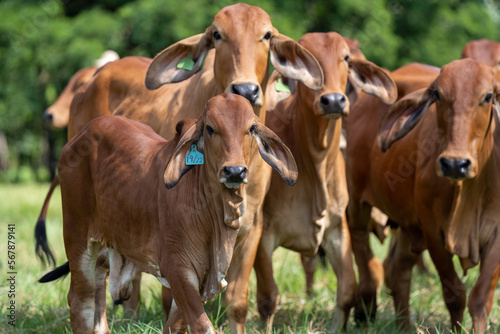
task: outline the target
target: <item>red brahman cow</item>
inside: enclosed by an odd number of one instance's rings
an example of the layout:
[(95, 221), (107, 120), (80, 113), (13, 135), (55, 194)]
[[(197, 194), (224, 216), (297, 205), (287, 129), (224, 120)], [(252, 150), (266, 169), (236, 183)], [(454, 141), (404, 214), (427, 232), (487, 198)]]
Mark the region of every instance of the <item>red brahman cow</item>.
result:
[[(325, 251), (338, 277), (337, 300), (333, 325), (335, 329), (345, 327), (350, 309), (354, 304), (356, 292), (356, 279), (353, 267), (350, 239), (345, 215), (348, 199), (344, 162), (339, 146), (341, 131), (342, 117), (348, 114), (350, 107), (345, 92), (348, 77), (365, 92), (375, 95), (386, 103), (392, 103), (396, 98), (396, 87), (388, 73), (370, 62), (357, 58), (350, 59), (350, 49), (340, 34), (331, 33), (310, 33), (303, 36), (298, 42), (313, 54), (320, 64), (324, 72), (324, 86), (318, 90), (313, 90), (300, 83), (296, 83), (296, 88), (290, 97), (277, 105), (275, 110), (268, 110), (266, 124), (275, 131), (291, 150), (296, 159), (300, 174), (297, 184), (293, 188), (285, 189), (278, 182), (278, 175), (273, 174), (270, 189), (266, 197), (264, 207), (264, 227), (255, 264), (258, 288), (257, 295), (259, 312), (263, 320), (268, 320), (267, 329), (271, 328), (276, 307), (279, 299), (277, 286), (273, 278), (272, 261), (272, 253), (279, 245), (308, 256), (314, 256), (320, 244)], [(275, 88), (270, 85), (267, 90)]]
[[(297, 178), (297, 166), (289, 150), (274, 133), (262, 124), (245, 98), (234, 94), (223, 94), (210, 100), (194, 125), (178, 140), (167, 142), (146, 125), (121, 117), (104, 116), (92, 121), (62, 150), (59, 165), (59, 175), (63, 205), (64, 238), (71, 276), (71, 283), (68, 295), (73, 333), (109, 333), (105, 312), (96, 312), (96, 298), (105, 298), (99, 292), (105, 291), (107, 268), (95, 264), (101, 246), (107, 247), (110, 252), (119, 254), (138, 270), (154, 275), (173, 296), (173, 304), (163, 333), (179, 333), (188, 330), (192, 333), (216, 333), (201, 303), (212, 298), (227, 286), (224, 278), (230, 263), (240, 224), (240, 216), (245, 207), (247, 177), (251, 167), (251, 147), (257, 146), (262, 158), (276, 170), (288, 184), (293, 185)], [(202, 166), (195, 167), (191, 160)]]
[[(450, 313), (452, 328), (459, 330), (466, 304), (466, 289), (454, 269), (452, 256), (457, 254), (465, 271), (481, 262), (479, 277), (470, 294), (468, 304), (475, 333), (485, 333), (487, 315), (491, 312), (495, 287), (500, 275), (500, 237), (498, 233), (500, 201), (498, 167), (500, 163), (500, 129), (498, 104), (500, 89), (491, 67), (471, 59), (461, 59), (443, 67), (437, 79), (428, 81), (425, 87), (406, 96), (389, 109), (374, 105), (373, 99), (360, 99), (352, 115), (364, 113), (367, 117), (352, 118), (348, 125), (347, 171), (351, 202), (349, 206), (351, 237), (360, 275), (360, 294), (369, 312), (374, 315), (375, 287), (381, 271), (379, 262), (374, 258), (369, 247), (366, 226), (369, 205), (376, 205), (400, 225), (400, 233), (386, 268), (385, 278), (394, 299), (395, 306), (402, 316), (398, 320), (404, 327), (409, 328), (408, 301), (412, 267), (419, 253), (427, 248), (440, 276), (445, 302)], [(382, 153), (377, 146), (377, 124), (381, 121), (378, 139)]]
[[(272, 25), (269, 15), (260, 8), (243, 4), (237, 4), (223, 8), (215, 17), (212, 24), (204, 33), (183, 40), (169, 47), (156, 56), (154, 60), (138, 57), (128, 57), (114, 62), (97, 73), (84, 91), (76, 96), (72, 103), (68, 134), (71, 138), (92, 118), (108, 114), (122, 115), (148, 124), (164, 138), (173, 138), (176, 122), (186, 117), (197, 117), (208, 99), (221, 92), (234, 92), (246, 97), (253, 105), (255, 114), (265, 121), (266, 103), (264, 93), (269, 75), (269, 59), (278, 71), (288, 77), (301, 81), (310, 88), (317, 89), (323, 85), (322, 71), (314, 57), (298, 43), (280, 33)], [(264, 198), (270, 183), (272, 169), (260, 159), (254, 158), (250, 163), (248, 177), (246, 209), (241, 219), (241, 227), (234, 253), (234, 260), (228, 272), (228, 287), (224, 299), (229, 308), (227, 312), (233, 333), (243, 333), (248, 305), (248, 285), (262, 229), (262, 211)], [(256, 157), (258, 151), (255, 145), (251, 154)], [(145, 88), (144, 81), (148, 88), (157, 88), (151, 91)], [(37, 240), (44, 240), (42, 235)]]

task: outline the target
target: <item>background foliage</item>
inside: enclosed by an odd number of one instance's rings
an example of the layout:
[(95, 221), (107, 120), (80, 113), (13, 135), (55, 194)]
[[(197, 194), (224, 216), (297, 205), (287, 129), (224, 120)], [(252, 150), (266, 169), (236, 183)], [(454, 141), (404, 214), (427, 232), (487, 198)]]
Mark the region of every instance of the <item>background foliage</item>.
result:
[[(169, 45), (179, 40), (204, 31), (221, 8), (234, 2), (226, 0), (61, 0), (3, 0), (0, 5), (0, 134), (6, 134), (9, 150), (10, 169), (0, 172), (0, 181), (23, 181), (31, 179), (45, 180), (49, 177), (46, 169), (47, 133), (42, 117), (43, 110), (52, 103), (71, 77), (78, 69), (91, 65), (107, 49), (113, 49), (122, 56), (139, 55), (151, 57)], [(500, 19), (499, 4), (494, 0), (429, 0), (425, 1), (403, 0), (262, 0), (247, 2), (261, 7), (271, 15), (274, 25), (281, 32), (295, 39), (309, 31), (337, 31), (345, 36), (358, 39), (362, 50), (368, 59), (391, 70), (412, 61), (441, 66), (459, 57), (463, 46), (470, 40), (482, 38), (500, 41)], [(65, 142), (65, 131), (57, 131), (56, 137), (59, 150)]]

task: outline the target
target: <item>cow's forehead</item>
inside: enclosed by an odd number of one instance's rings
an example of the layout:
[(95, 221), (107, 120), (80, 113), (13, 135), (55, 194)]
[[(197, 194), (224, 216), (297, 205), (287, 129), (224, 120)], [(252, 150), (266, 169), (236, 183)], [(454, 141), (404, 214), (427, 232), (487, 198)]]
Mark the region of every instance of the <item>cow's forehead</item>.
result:
[(441, 91), (446, 93), (453, 94), (454, 99), (472, 98), (476, 95), (484, 94), (487, 91), (491, 91), (493, 88), (493, 74), (492, 69), (481, 62), (470, 59), (463, 59), (454, 61), (443, 67), (437, 81), (438, 86)]
[(338, 56), (343, 57), (349, 52), (349, 47), (344, 39), (340, 34), (333, 32), (327, 33), (308, 33), (303, 36), (299, 41), (299, 43), (312, 53), (318, 60), (321, 58), (330, 58), (334, 57), (334, 54)]
[(247, 29), (251, 27), (255, 29), (264, 29), (272, 27), (270, 16), (262, 9), (258, 7), (240, 3), (235, 5), (227, 6), (221, 10), (215, 15), (213, 25), (217, 28), (222, 29), (227, 33), (233, 32), (237, 27)]

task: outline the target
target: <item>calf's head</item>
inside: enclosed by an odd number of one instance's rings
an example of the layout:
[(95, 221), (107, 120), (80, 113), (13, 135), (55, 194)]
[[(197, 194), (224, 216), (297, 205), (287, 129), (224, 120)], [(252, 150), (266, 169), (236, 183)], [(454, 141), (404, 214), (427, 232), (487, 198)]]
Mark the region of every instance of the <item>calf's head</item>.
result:
[[(270, 59), (276, 69), (282, 74), (301, 81), (311, 88), (319, 88), (322, 84), (322, 72), (313, 56), (296, 42), (280, 33), (273, 27), (269, 15), (261, 8), (240, 3), (223, 8), (215, 15), (213, 23), (206, 29), (205, 33), (190, 37), (176, 43), (164, 50), (156, 56), (148, 69), (145, 82), (147, 89), (155, 89), (164, 84), (182, 81), (190, 77), (200, 69), (206, 56), (210, 49), (215, 48), (214, 74), (218, 93), (227, 92), (238, 94), (248, 99), (253, 106), (262, 106), (264, 102), (263, 90), (267, 83), (269, 72), (269, 51), (271, 55)], [(179, 61), (187, 57), (193, 61), (192, 67), (182, 69), (178, 67)]]
[(221, 193), (224, 204), (224, 215), (225, 223), (237, 228), (237, 220), (240, 214), (239, 207), (243, 200), (243, 184), (247, 183), (248, 168), (251, 157), (251, 145), (257, 145), (262, 158), (277, 171), (289, 185), (295, 184), (298, 175), (296, 163), (290, 151), (272, 131), (266, 127), (254, 113), (249, 101), (237, 94), (224, 93), (209, 100), (203, 113), (181, 138), (164, 172), (164, 182), (167, 188), (172, 188), (179, 182), (180, 178), (194, 166), (186, 164), (186, 155), (190, 153), (193, 148), (204, 155), (204, 164), (198, 168), (204, 168), (208, 183), (213, 187), (213, 191)]
[(386, 151), (394, 142), (403, 137), (416, 126), (427, 109), (434, 103), (436, 108), (436, 119), (440, 137), (439, 155), (436, 161), (436, 170), (438, 175), (456, 181), (475, 177), (480, 169), (480, 162), (485, 160), (485, 145), (491, 145), (493, 125), (495, 114), (498, 110), (498, 103), (500, 96), (500, 90), (491, 68), (480, 62), (470, 59), (463, 59), (454, 61), (443, 67), (439, 76), (430, 86), (408, 95), (391, 107), (381, 122), (379, 137), (379, 143), (382, 151)]
[[(359, 89), (369, 94), (376, 96), (386, 103), (393, 103), (397, 97), (397, 87), (387, 72), (359, 55), (351, 57), (350, 47), (342, 36), (334, 32), (327, 33), (307, 33), (298, 42), (317, 59), (323, 71), (324, 83), (319, 89), (314, 89), (292, 81), (291, 78), (286, 78), (286, 82), (293, 87), (295, 87), (296, 93), (300, 96), (302, 101), (308, 101), (314, 114), (328, 118), (339, 118), (348, 114), (350, 107), (350, 102), (346, 94), (348, 79)], [(279, 100), (288, 97), (284, 94), (280, 94)], [(272, 94), (272, 86), (267, 90)], [(278, 78), (274, 74), (272, 78)]]

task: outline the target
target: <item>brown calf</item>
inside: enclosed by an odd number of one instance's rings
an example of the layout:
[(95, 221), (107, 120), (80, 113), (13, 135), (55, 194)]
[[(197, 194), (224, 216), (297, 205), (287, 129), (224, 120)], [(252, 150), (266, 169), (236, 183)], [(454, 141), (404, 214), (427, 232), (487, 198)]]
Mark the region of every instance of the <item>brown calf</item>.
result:
[(396, 87), (389, 75), (383, 70), (368, 61), (357, 58), (350, 59), (350, 49), (340, 34), (332, 32), (306, 34), (298, 42), (312, 53), (319, 62), (324, 72), (324, 86), (318, 90), (313, 90), (298, 82), (296, 88), (289, 98), (278, 104), (275, 109), (268, 111), (266, 124), (275, 131), (290, 148), (296, 159), (301, 174), (294, 188), (286, 189), (279, 184), (277, 174), (272, 176), (271, 186), (264, 203), (264, 227), (255, 264), (258, 288), (257, 293), (259, 311), (263, 320), (268, 320), (268, 328), (271, 328), (274, 314), (279, 299), (277, 286), (273, 279), (272, 254), (275, 249), (280, 246), (299, 252), (307, 256), (314, 256), (321, 243), (338, 277), (337, 301), (333, 325), (335, 329), (345, 327), (350, 309), (354, 303), (356, 291), (356, 280), (353, 267), (350, 240), (345, 215), (348, 198), (344, 162), (339, 146), (342, 117), (348, 114), (350, 107), (345, 92), (348, 77), (363, 90), (378, 97), (389, 104), (396, 99)]
[[(246, 184), (250, 166), (251, 146), (257, 146), (262, 158), (280, 173), (288, 184), (293, 185), (297, 178), (297, 169), (291, 153), (275, 134), (261, 123), (247, 100), (234, 94), (225, 94), (209, 100), (204, 112), (190, 129), (178, 140), (167, 142), (146, 125), (120, 117), (100, 117), (85, 127), (62, 151), (59, 164), (59, 174), (63, 204), (64, 234), (65, 246), (71, 272), (71, 282), (68, 300), (70, 307), (72, 329), (76, 333), (109, 333), (104, 311), (96, 309), (96, 298), (104, 298), (107, 268), (96, 263), (99, 247), (104, 246), (122, 256), (138, 270), (154, 275), (173, 296), (173, 303), (164, 332), (182, 333), (187, 326), (192, 333), (216, 333), (204, 311), (202, 302), (212, 298), (227, 285), (224, 278), (230, 262), (240, 223), (239, 218), (246, 205)], [(204, 155), (204, 164), (196, 167), (187, 164), (188, 158), (195, 150)]]

